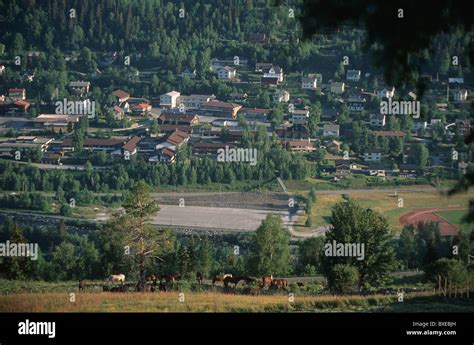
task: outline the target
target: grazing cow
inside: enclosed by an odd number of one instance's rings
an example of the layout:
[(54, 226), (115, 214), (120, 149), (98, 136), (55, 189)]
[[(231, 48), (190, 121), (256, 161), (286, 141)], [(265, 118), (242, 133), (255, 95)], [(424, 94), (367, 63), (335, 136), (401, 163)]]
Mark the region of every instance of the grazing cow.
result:
[(81, 279), (79, 282), (78, 288), (79, 286), (79, 291), (84, 291), (85, 289), (85, 280)]
[(263, 276), (262, 279), (262, 283), (260, 284), (261, 288), (264, 288), (266, 285), (271, 286), (273, 278), (271, 277), (273, 276)]
[(154, 292), (155, 290), (154, 286), (145, 282), (138, 281), (140, 282), (137, 282), (135, 290), (138, 292)]
[(164, 280), (168, 283), (169, 282), (173, 282), (180, 281), (181, 279), (181, 274), (179, 273), (172, 273), (174, 274), (163, 275), (160, 280)]
[(234, 288), (236, 288), (236, 287), (240, 281), (246, 279), (243, 277), (236, 277), (228, 276), (226, 277), (225, 277), (223, 282), (225, 287), (229, 287), (228, 286), (229, 283), (234, 284)]
[(273, 279), (271, 283), (271, 287), (277, 288), (278, 289), (282, 288), (286, 289), (288, 285), (288, 281), (284, 279)]
[(149, 274), (151, 275), (147, 275), (145, 278), (146, 281), (154, 281), (158, 278), (153, 274)]
[(213, 277), (212, 281), (212, 285), (215, 285), (216, 282), (224, 282), (225, 279), (230, 277), (231, 279), (232, 275), (233, 274), (224, 274), (222, 275), (217, 275)]
[(162, 291), (167, 291), (166, 285), (161, 281), (159, 283), (159, 290)]
[(204, 272), (196, 272), (196, 279), (198, 284), (202, 284), (202, 282), (205, 276)]
[(108, 277), (108, 281), (111, 282), (121, 282), (123, 284), (125, 280), (125, 275), (123, 274), (120, 274), (116, 275), (111, 275)]

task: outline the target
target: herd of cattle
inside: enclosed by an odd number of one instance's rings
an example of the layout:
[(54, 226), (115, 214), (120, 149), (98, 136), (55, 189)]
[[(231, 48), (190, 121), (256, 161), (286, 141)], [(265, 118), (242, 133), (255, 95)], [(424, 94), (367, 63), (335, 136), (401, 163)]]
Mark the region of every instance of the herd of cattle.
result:
[[(159, 276), (152, 274), (146, 276), (145, 281), (138, 281), (135, 286), (129, 284), (125, 284), (125, 274), (110, 275), (106, 280), (107, 284), (102, 286), (102, 291), (107, 292), (128, 292), (132, 291), (141, 292), (167, 291), (168, 287), (172, 284), (181, 280), (182, 276), (178, 273)], [(267, 287), (273, 289), (282, 289), (287, 290), (289, 282), (285, 279), (275, 279), (271, 276), (264, 276), (260, 278), (245, 276), (234, 276), (231, 274), (224, 274), (220, 275), (215, 275), (212, 279), (212, 286), (216, 286), (219, 282), (226, 288), (231, 287), (236, 288), (241, 281), (245, 286), (243, 293), (254, 295), (259, 295), (261, 290)], [(196, 272), (196, 282), (202, 285), (205, 278), (204, 272)], [(84, 291), (86, 286), (85, 280), (79, 280), (79, 291)], [(303, 283), (297, 283), (298, 286), (303, 286)], [(119, 283), (119, 285), (110, 285), (114, 283)]]

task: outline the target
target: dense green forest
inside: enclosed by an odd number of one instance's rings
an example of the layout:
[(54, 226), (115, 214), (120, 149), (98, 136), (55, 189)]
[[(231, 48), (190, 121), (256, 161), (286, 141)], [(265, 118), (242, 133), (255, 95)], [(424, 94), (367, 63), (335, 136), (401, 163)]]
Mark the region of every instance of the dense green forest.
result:
[[(67, 93), (66, 87), (71, 71), (89, 74), (98, 70), (102, 71), (94, 86), (93, 95), (96, 100), (106, 100), (109, 95), (101, 92), (119, 87), (139, 96), (155, 96), (179, 87), (185, 92), (226, 94), (239, 90), (234, 86), (229, 86), (210, 77), (209, 67), (211, 57), (230, 57), (237, 56), (247, 60), (250, 66), (257, 62), (268, 61), (278, 64), (287, 72), (321, 72), (324, 80), (331, 79), (343, 56), (350, 56), (351, 64), (373, 75), (378, 72), (373, 66), (372, 52), (378, 51), (376, 46), (366, 47), (364, 29), (345, 26), (338, 28), (331, 40), (303, 39), (300, 22), (303, 0), (288, 1), (285, 5), (276, 5), (274, 1), (241, 0), (198, 2), (188, 0), (177, 3), (156, 0), (138, 1), (77, 1), (55, 0), (46, 2), (31, 0), (0, 1), (0, 22), (3, 28), (3, 34), (0, 38), (0, 59), (14, 68), (8, 70), (3, 82), (18, 84), (21, 75), (26, 71), (34, 72), (35, 78), (29, 88), (38, 99), (47, 100), (64, 97)], [(470, 77), (470, 61), (463, 59), (459, 66), (452, 66), (449, 58), (454, 55), (466, 56), (465, 47), (469, 46), (469, 36), (460, 30), (449, 34), (443, 32), (434, 42), (432, 47), (424, 51), (423, 72), (456, 75)], [(248, 36), (255, 33), (266, 33), (271, 39), (272, 44), (260, 45), (249, 42)], [(199, 77), (195, 80), (185, 79), (181, 81), (176, 77), (185, 67), (196, 68)], [(148, 80), (140, 80), (136, 70), (153, 69), (158, 73)], [(103, 62), (111, 52), (117, 52), (117, 59), (110, 65)], [(26, 53), (40, 51), (39, 61), (28, 59)], [(78, 53), (78, 59), (65, 62), (64, 56), (73, 52)], [(13, 64), (16, 55), (22, 57), (20, 67)], [(125, 56), (130, 57), (130, 65), (124, 65)]]

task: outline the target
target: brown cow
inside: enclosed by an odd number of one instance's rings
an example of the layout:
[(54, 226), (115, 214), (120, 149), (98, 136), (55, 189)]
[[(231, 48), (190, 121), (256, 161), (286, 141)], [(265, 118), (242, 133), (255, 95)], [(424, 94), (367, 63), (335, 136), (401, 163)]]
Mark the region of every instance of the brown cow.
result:
[(182, 278), (180, 273), (172, 273), (174, 274), (170, 274), (161, 276), (160, 280), (164, 280), (168, 283), (169, 282), (174, 282), (182, 280), (180, 279)]
[(277, 288), (278, 289), (282, 288), (286, 289), (288, 285), (288, 281), (284, 279), (273, 279), (271, 283), (271, 287)]
[(81, 279), (79, 282), (78, 288), (79, 286), (79, 291), (84, 291), (85, 289), (85, 280)]
[(263, 276), (262, 279), (262, 283), (260, 285), (261, 288), (264, 288), (266, 285), (271, 286), (272, 282), (272, 276)]
[(212, 285), (215, 285), (216, 282), (223, 282), (224, 284), (225, 279), (230, 277), (231, 279), (232, 275), (233, 274), (225, 274), (221, 275), (217, 275), (213, 277), (212, 281)]
[(153, 274), (149, 274), (151, 275), (147, 275), (145, 278), (146, 281), (154, 281), (158, 278)]

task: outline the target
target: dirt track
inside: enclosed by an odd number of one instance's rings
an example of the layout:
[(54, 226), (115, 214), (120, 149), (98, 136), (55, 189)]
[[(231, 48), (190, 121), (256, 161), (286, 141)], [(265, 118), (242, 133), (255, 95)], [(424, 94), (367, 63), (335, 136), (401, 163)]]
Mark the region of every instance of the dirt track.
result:
[(405, 214), (399, 218), (399, 221), (403, 226), (411, 224), (415, 225), (419, 222), (426, 221), (440, 222), (440, 230), (441, 236), (453, 236), (458, 235), (458, 228), (454, 225), (450, 223), (443, 218), (435, 214), (434, 212), (449, 210), (467, 210), (467, 207), (446, 207), (442, 208), (419, 208)]

